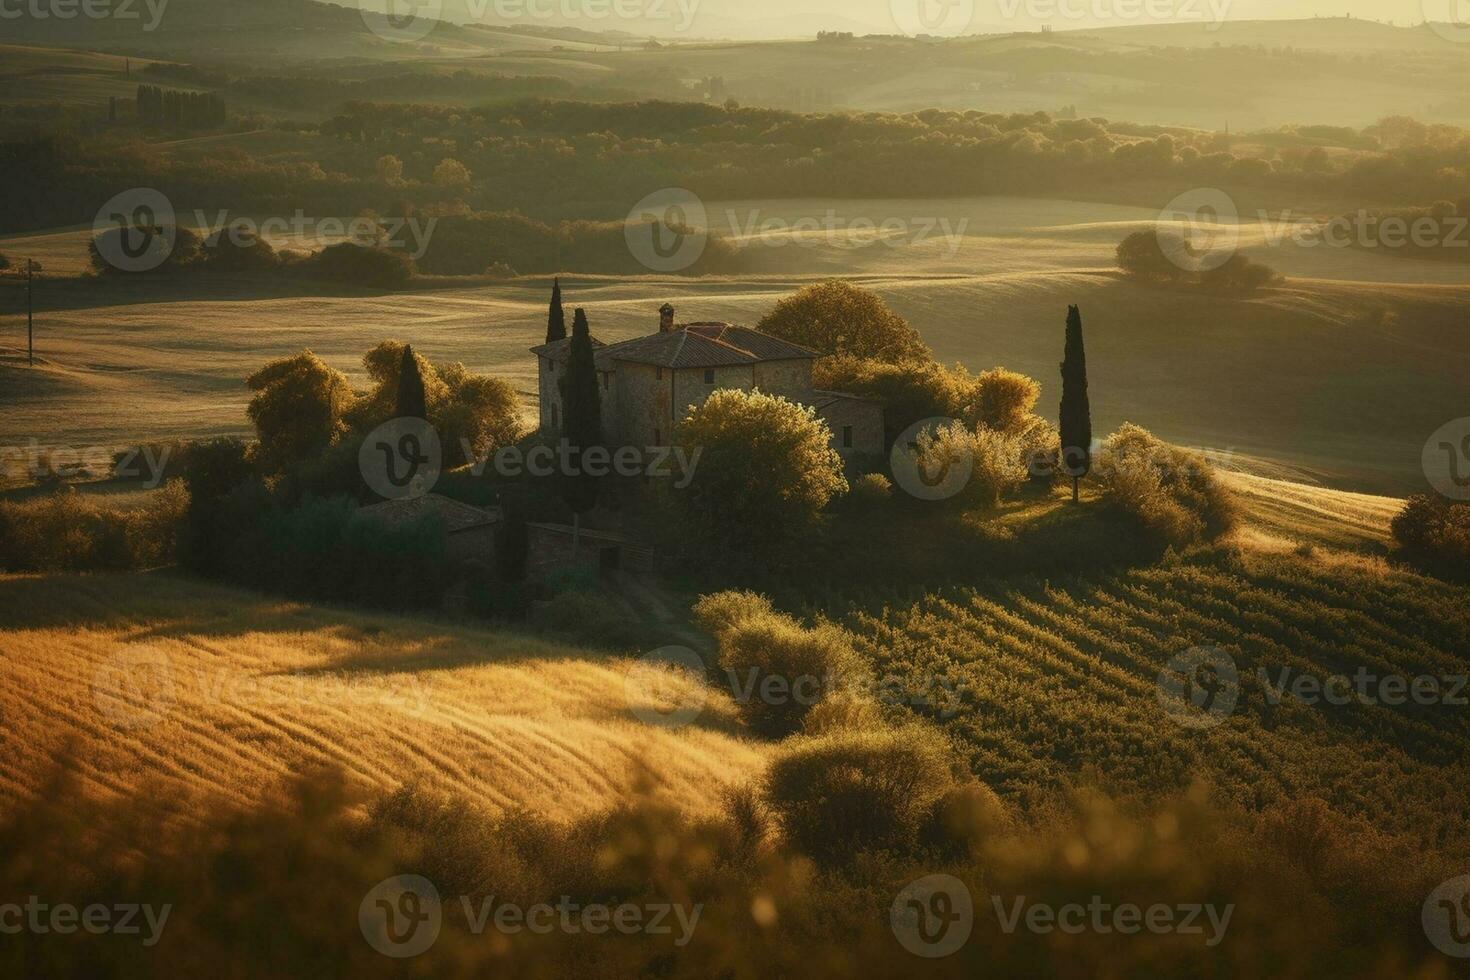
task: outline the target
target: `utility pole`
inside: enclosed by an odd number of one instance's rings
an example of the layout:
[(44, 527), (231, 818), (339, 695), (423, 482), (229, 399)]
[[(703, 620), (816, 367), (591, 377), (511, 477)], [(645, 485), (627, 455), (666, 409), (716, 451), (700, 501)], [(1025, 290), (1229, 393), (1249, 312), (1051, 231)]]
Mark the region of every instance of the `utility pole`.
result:
[(28, 344), (28, 363), (30, 367), (34, 365), (33, 301), (33, 279), (34, 261), (28, 257), (26, 261), (27, 281), (27, 322)]

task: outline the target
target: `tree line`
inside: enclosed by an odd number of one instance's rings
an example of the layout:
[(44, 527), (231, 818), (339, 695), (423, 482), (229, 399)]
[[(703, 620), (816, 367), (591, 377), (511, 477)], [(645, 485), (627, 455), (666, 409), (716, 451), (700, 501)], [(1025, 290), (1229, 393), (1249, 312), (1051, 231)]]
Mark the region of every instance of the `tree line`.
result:
[(224, 100), (217, 93), (182, 91), (140, 84), (136, 96), (136, 112), (139, 120), (150, 124), (189, 129), (213, 128), (226, 122), (226, 108)]

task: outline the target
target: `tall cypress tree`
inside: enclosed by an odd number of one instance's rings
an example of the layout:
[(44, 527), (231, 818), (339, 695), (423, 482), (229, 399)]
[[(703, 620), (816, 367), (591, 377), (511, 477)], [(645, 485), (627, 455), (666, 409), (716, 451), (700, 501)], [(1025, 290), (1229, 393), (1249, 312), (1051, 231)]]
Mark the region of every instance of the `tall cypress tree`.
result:
[(554, 282), (553, 292), (550, 303), (546, 339), (546, 344), (563, 339), (567, 336), (561, 290), (559, 283), (559, 277)]
[[(601, 440), (600, 399), (588, 321), (583, 309), (576, 308), (574, 317), (567, 369), (561, 381), (561, 390), (564, 414), (563, 434), (580, 462), (588, 448), (599, 445)], [(597, 487), (596, 479), (580, 472), (565, 481), (565, 499), (574, 513), (579, 514), (592, 508), (596, 503)]]
[(395, 417), (426, 419), (427, 415), (425, 385), (416, 359), (410, 345), (405, 345), (400, 366), (399, 379), (395, 408)]
[(1089, 473), (1091, 465), (1090, 449), (1092, 437), (1086, 365), (1080, 310), (1076, 305), (1069, 307), (1066, 334), (1064, 358), (1060, 366), (1062, 378), (1062, 395), (1059, 417), (1062, 470), (1073, 478), (1073, 502), (1079, 500), (1079, 481)]

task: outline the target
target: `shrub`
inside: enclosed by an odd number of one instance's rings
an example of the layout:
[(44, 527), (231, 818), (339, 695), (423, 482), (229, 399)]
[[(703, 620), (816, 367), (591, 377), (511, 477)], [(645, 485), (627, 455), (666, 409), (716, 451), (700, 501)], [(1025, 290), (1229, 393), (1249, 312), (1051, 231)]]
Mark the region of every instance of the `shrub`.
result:
[(1116, 248), (1116, 259), (1118, 266), (1125, 274), (1145, 281), (1158, 282), (1170, 282), (1182, 280), (1191, 272), (1178, 261), (1185, 255), (1183, 241), (1170, 236), (1160, 235), (1154, 228), (1130, 234)]
[(1470, 575), (1470, 503), (1453, 502), (1438, 495), (1418, 494), (1410, 497), (1391, 523), (1391, 533), (1406, 557), (1433, 570), (1455, 575)]
[(691, 410), (676, 431), (676, 441), (697, 461), (689, 486), (674, 493), (690, 543), (718, 550), (721, 560), (740, 554), (752, 558), (764, 551), (790, 546), (816, 524), (819, 514), (832, 498), (847, 491), (841, 456), (830, 445), (830, 431), (811, 408), (763, 392), (728, 389), (714, 391), (703, 405)]
[(975, 380), (975, 400), (966, 415), (967, 420), (1001, 432), (1013, 432), (1021, 430), (1030, 418), (1040, 395), (1040, 384), (1026, 375), (999, 368), (981, 373)]
[(1179, 546), (1220, 537), (1236, 525), (1236, 509), (1232, 498), (1201, 454), (1166, 444), (1139, 426), (1126, 422), (1104, 445), (1093, 471), (1100, 481), (1105, 500), (1138, 520), (1146, 529), (1171, 545)]
[(0, 567), (7, 571), (81, 571), (137, 569), (153, 567), (172, 561), (188, 502), (188, 494), (181, 481), (173, 480), (151, 493), (139, 507), (109, 506), (104, 498), (91, 497), (69, 487), (42, 498), (24, 502), (0, 501)]
[(921, 831), (936, 805), (954, 785), (949, 744), (942, 734), (926, 726), (915, 725), (866, 731), (844, 730), (793, 739), (770, 765), (765, 782), (766, 799), (791, 844), (819, 860), (832, 864), (861, 851), (886, 850), (903, 853), (915, 851)]
[[(200, 257), (201, 237), (191, 229), (181, 226), (153, 226), (149, 228), (131, 226), (125, 230), (121, 227), (109, 227), (89, 241), (89, 253), (91, 265), (97, 272), (107, 274), (126, 274), (133, 271), (115, 264), (109, 257), (126, 256), (149, 267), (141, 271), (163, 273), (179, 271), (191, 265)], [(136, 257), (133, 250), (140, 250)]]
[(827, 354), (844, 354), (893, 362), (914, 359), (927, 362), (933, 357), (915, 329), (891, 309), (875, 294), (838, 279), (832, 279), (809, 286), (782, 300), (757, 325), (759, 330)]
[(414, 274), (414, 261), (401, 251), (349, 242), (342, 242), (322, 249), (309, 265), (318, 275), (329, 280), (346, 284), (375, 288), (390, 289), (399, 288), (407, 284)]
[(825, 624), (809, 629), (779, 612), (741, 618), (718, 635), (719, 664), (728, 676), (744, 719), (751, 728), (768, 737), (781, 738), (799, 731), (808, 711), (834, 692), (856, 682), (862, 670), (845, 634), (835, 626)]
[(692, 608), (694, 619), (700, 627), (718, 638), (748, 620), (775, 614), (770, 602), (765, 596), (748, 591), (728, 590), (700, 597)]
[(1200, 272), (1200, 281), (1206, 287), (1223, 291), (1247, 292), (1278, 283), (1282, 279), (1271, 267), (1252, 261), (1243, 254), (1235, 253), (1221, 265)]
[(228, 273), (260, 272), (275, 268), (278, 263), (276, 252), (269, 242), (259, 237), (256, 232), (243, 224), (226, 229), (219, 229), (204, 242), (204, 257), (210, 269)]
[(579, 644), (617, 649), (632, 649), (646, 646), (649, 636), (644, 624), (626, 608), (595, 592), (587, 591), (565, 591), (534, 607), (529, 620), (536, 628), (570, 639)]
[(1019, 437), (982, 427), (973, 431), (959, 421), (919, 433), (913, 453), (914, 464), (929, 474), (958, 473), (969, 467), (969, 477), (962, 488), (951, 499), (963, 505), (973, 507), (993, 507), (1007, 494), (1013, 491), (1027, 479), (1027, 446)]
[(271, 471), (280, 471), (291, 465), (317, 456), (346, 432), (344, 416), (352, 405), (353, 394), (344, 375), (328, 366), (309, 349), (299, 354), (271, 362), (248, 377), (245, 384), (255, 393), (247, 407), (247, 413), (258, 432), (260, 460)]
[(878, 473), (869, 473), (857, 479), (853, 484), (850, 493), (850, 502), (860, 510), (867, 512), (873, 511), (888, 503), (892, 497), (892, 484), (888, 478)]
[(977, 381), (960, 365), (948, 368), (931, 360), (910, 359), (897, 363), (844, 355), (819, 359), (813, 367), (813, 383), (820, 388), (849, 392), (880, 402), (884, 411), (885, 445), (891, 446), (896, 439), (915, 423), (936, 417), (955, 418), (965, 415), (966, 407), (975, 401)]

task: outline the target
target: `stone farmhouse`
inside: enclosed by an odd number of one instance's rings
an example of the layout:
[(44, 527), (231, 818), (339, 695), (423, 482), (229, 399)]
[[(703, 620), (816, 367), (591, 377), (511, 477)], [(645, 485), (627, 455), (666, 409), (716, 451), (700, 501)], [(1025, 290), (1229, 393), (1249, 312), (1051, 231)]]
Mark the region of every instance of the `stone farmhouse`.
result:
[[(813, 388), (812, 366), (819, 353), (750, 328), (721, 322), (675, 324), (675, 309), (666, 303), (660, 311), (659, 332), (609, 345), (593, 338), (594, 362), (599, 377), (604, 441), (607, 446), (659, 447), (670, 444), (675, 427), (691, 407), (702, 405), (712, 392), (722, 389), (760, 390), (812, 407), (831, 429), (833, 446), (850, 465), (860, 456), (885, 452), (882, 405), (852, 394)], [(558, 433), (564, 416), (559, 382), (566, 370), (570, 346), (569, 338), (531, 348), (538, 358), (539, 424), (543, 434)]]

